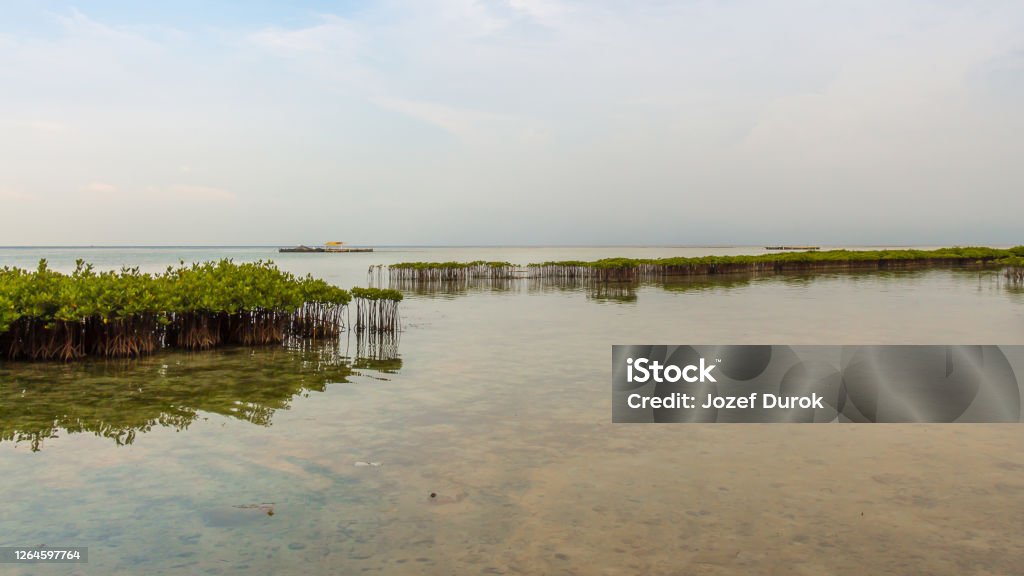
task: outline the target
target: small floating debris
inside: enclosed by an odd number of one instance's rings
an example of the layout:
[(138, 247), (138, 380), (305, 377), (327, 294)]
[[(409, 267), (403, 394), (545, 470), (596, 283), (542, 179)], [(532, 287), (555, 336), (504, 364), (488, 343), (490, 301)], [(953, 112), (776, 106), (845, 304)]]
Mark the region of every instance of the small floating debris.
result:
[(202, 521), (205, 526), (214, 527), (230, 528), (249, 525), (263, 521), (267, 521), (267, 517), (275, 516), (275, 505), (271, 503), (262, 503), (258, 504), (247, 504), (227, 506), (215, 506), (201, 512)]
[(463, 501), (468, 495), (468, 493), (463, 491), (453, 495), (446, 495), (435, 492), (430, 492), (428, 498), (429, 503), (438, 505), (447, 504), (453, 504)]
[(354, 466), (359, 467), (379, 467), (383, 464), (379, 462), (360, 461), (354, 462)]

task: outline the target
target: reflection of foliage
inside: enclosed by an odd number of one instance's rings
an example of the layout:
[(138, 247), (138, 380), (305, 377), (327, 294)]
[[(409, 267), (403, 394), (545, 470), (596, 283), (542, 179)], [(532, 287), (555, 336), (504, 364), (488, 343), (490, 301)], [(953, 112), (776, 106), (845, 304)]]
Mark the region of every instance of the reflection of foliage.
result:
[[(454, 298), (478, 293), (497, 292), (505, 293), (525, 291), (530, 294), (565, 293), (585, 293), (590, 301), (601, 302), (635, 303), (642, 288), (657, 288), (670, 292), (696, 292), (745, 288), (756, 282), (781, 283), (791, 287), (808, 286), (818, 282), (841, 278), (854, 284), (873, 283), (886, 278), (906, 280), (924, 277), (933, 272), (924, 268), (887, 270), (848, 270), (713, 274), (663, 277), (643, 280), (607, 281), (584, 276), (580, 277), (538, 276), (513, 279), (470, 279), (460, 282), (400, 282), (391, 284), (410, 294), (421, 297)], [(947, 272), (958, 276), (1001, 277), (1005, 274), (990, 268), (952, 269)], [(1000, 287), (1009, 293), (1021, 292), (1024, 283), (1011, 281)]]
[(590, 286), (586, 298), (600, 302), (621, 303), (632, 303), (636, 302), (637, 298), (636, 290), (639, 286), (639, 282), (611, 282), (605, 283), (594, 283)]
[(44, 439), (55, 437), (60, 430), (72, 433), (91, 432), (99, 436), (113, 439), (119, 444), (131, 444), (137, 434), (161, 426), (184, 430), (204, 412), (218, 414), (265, 426), (270, 425), (273, 414), (280, 409), (286, 409), (293, 397), (305, 391), (324, 391), (329, 383), (347, 382), (354, 369), (380, 370), (374, 362), (384, 362), (388, 371), (396, 371), (402, 367), (395, 348), (391, 360), (352, 360), (341, 354), (335, 344), (327, 347), (259, 348), (235, 348), (199, 353), (172, 352), (135, 360), (101, 361), (90, 360), (68, 365), (15, 363), (0, 366), (0, 441), (29, 442), (33, 451), (41, 449)]
[(356, 370), (369, 370), (389, 374), (393, 374), (399, 372), (402, 367), (402, 360), (399, 358), (356, 358), (350, 366)]
[(356, 363), (353, 367), (372, 367), (367, 365), (359, 365), (360, 362), (367, 361), (382, 362), (397, 361), (400, 368), (400, 361), (398, 357), (398, 349), (400, 336), (398, 332), (376, 332), (362, 335), (356, 341)]
[(518, 280), (511, 278), (467, 278), (455, 280), (423, 280), (395, 279), (390, 281), (391, 287), (411, 296), (435, 298), (449, 298), (465, 295), (471, 292), (507, 292), (516, 289), (519, 285)]
[(757, 274), (746, 273), (666, 278), (661, 281), (650, 282), (649, 285), (660, 287), (669, 292), (693, 292), (747, 287), (756, 282), (781, 283), (791, 287), (809, 286), (815, 283), (840, 277), (853, 283), (874, 281), (880, 278), (922, 278), (929, 270), (915, 270), (881, 271), (868, 271), (858, 270), (826, 272), (788, 272)]
[(680, 277), (654, 284), (669, 292), (696, 292), (708, 290), (715, 290), (726, 288), (746, 287), (758, 276), (747, 274), (740, 275)]

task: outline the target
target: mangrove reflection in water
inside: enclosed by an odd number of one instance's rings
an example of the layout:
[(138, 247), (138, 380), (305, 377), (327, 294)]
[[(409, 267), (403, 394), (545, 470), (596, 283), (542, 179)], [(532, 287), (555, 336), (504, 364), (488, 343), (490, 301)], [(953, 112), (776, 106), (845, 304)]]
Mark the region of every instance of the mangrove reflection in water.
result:
[[(795, 287), (808, 287), (814, 284), (824, 284), (838, 280), (869, 289), (883, 285), (889, 281), (923, 281), (938, 274), (935, 270), (919, 269), (917, 270), (812, 272), (748, 273), (682, 276), (651, 280), (605, 281), (586, 278), (541, 277), (507, 278), (463, 278), (445, 281), (431, 280), (424, 281), (405, 279), (393, 280), (381, 279), (384, 286), (400, 290), (408, 297), (450, 299), (476, 294), (518, 294), (583, 293), (587, 300), (599, 303), (613, 303), (632, 304), (638, 301), (640, 292), (646, 289), (662, 290), (673, 293), (696, 293), (708, 291), (727, 292), (731, 290), (753, 288), (756, 284)], [(938, 271), (966, 282), (976, 282), (979, 290), (985, 289), (1000, 292), (1014, 298), (1024, 292), (1024, 284), (994, 270), (957, 270)]]
[(59, 437), (61, 433), (92, 433), (125, 446), (134, 443), (138, 435), (158, 426), (184, 430), (204, 413), (217, 414), (268, 427), (276, 410), (287, 409), (293, 396), (324, 391), (329, 384), (347, 382), (355, 370), (366, 370), (394, 374), (400, 370), (397, 335), (382, 333), (342, 339), (342, 346), (354, 340), (355, 356), (348, 356), (338, 343), (315, 346), (228, 348), (204, 352), (168, 352), (138, 359), (90, 360), (66, 364), (21, 362), (0, 364), (0, 442), (29, 443), (33, 452), (43, 448), (45, 440)]

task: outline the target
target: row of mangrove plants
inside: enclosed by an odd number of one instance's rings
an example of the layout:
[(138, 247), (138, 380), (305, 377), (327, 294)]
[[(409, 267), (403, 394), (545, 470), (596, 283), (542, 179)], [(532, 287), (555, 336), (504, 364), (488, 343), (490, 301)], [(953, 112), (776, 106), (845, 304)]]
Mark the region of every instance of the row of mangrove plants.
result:
[(894, 270), (936, 267), (955, 267), (1007, 263), (1011, 259), (1024, 259), (1024, 245), (1008, 249), (981, 247), (956, 247), (931, 250), (908, 249), (890, 250), (832, 250), (729, 256), (677, 257), (651, 259), (611, 258), (592, 261), (554, 261), (517, 266), (504, 262), (414, 262), (395, 264), (388, 267), (390, 279), (393, 285), (417, 281), (463, 280), (467, 278), (554, 278), (570, 280), (592, 280), (607, 282), (662, 279), (668, 277), (745, 273), (809, 272), (843, 270)]
[(894, 270), (933, 267), (956, 267), (993, 263), (1001, 259), (1017, 255), (1024, 255), (1024, 246), (1006, 250), (982, 247), (947, 248), (932, 250), (867, 250), (861, 251), (839, 250), (728, 256), (678, 257), (654, 259), (638, 259), (616, 258), (588, 262), (574, 261), (548, 262), (528, 265), (532, 276), (593, 279), (601, 281), (652, 280), (675, 276), (751, 273), (807, 272), (841, 270)]
[[(479, 260), (470, 262), (410, 262), (394, 264), (388, 267), (390, 280), (445, 281), (488, 278), (486, 279), (512, 278), (516, 277), (519, 267), (507, 262), (492, 262)], [(373, 276), (374, 270), (372, 266), (369, 273)]]
[(376, 288), (366, 288), (354, 287), (351, 294), (356, 298), (356, 316), (355, 329), (360, 332), (366, 330), (373, 332), (394, 332), (399, 329), (400, 321), (398, 310), (398, 304), (403, 298), (402, 293), (397, 290)]
[[(353, 294), (311, 276), (299, 277), (278, 269), (272, 262), (237, 263), (227, 260), (169, 267), (162, 274), (143, 273), (137, 268), (98, 272), (80, 259), (71, 275), (53, 271), (43, 259), (35, 271), (4, 267), (0, 269), (0, 359), (70, 360), (88, 357), (133, 357), (149, 354), (163, 348), (202, 350), (230, 344), (251, 346), (283, 343), (286, 339), (308, 341), (336, 338), (344, 327), (343, 314)], [(398, 329), (396, 311), (385, 317), (369, 315), (359, 329), (390, 331)], [(380, 296), (359, 294), (375, 303)]]

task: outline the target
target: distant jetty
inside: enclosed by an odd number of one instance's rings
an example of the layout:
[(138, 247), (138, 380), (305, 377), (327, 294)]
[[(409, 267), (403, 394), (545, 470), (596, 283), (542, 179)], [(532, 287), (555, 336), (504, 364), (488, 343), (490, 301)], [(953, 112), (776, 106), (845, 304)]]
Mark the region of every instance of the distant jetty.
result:
[(766, 246), (765, 249), (768, 250), (780, 250), (803, 251), (810, 251), (819, 250), (821, 246), (789, 246), (782, 245), (778, 246)]
[(373, 252), (373, 248), (357, 247), (346, 247), (343, 242), (329, 242), (322, 246), (317, 246), (313, 247), (302, 245), (295, 247), (278, 249), (280, 253), (341, 253), (364, 252)]

